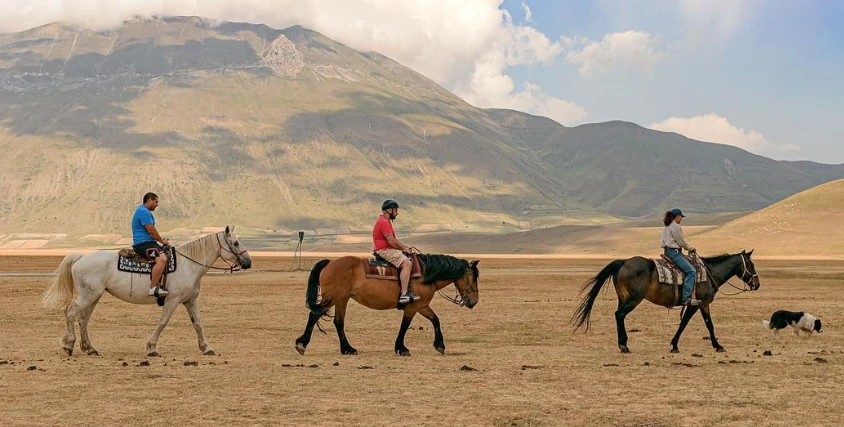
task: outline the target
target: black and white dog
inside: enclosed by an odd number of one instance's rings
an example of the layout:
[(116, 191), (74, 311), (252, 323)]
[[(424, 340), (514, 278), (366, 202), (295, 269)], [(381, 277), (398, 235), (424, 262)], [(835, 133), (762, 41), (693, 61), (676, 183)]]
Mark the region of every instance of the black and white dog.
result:
[(769, 321), (765, 320), (761, 322), (767, 329), (771, 330), (776, 334), (779, 330), (783, 329), (787, 326), (792, 326), (794, 335), (798, 335), (801, 330), (810, 334), (814, 331), (821, 333), (822, 326), (821, 321), (811, 314), (804, 312), (796, 312), (780, 310), (773, 313)]

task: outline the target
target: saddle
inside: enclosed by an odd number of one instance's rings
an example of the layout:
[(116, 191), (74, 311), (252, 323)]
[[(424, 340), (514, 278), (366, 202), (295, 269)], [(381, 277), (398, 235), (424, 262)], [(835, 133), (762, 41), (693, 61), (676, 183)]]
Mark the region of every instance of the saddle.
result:
[[(685, 273), (668, 257), (663, 254), (657, 259), (653, 259), (657, 271), (659, 283), (672, 286), (674, 291), (674, 302), (669, 307), (677, 306), (680, 301), (680, 290), (683, 284), (685, 277)], [(694, 266), (697, 271), (696, 284), (692, 295), (694, 296), (696, 292), (697, 284), (708, 282), (708, 277), (707, 270), (703, 262), (702, 258), (695, 253), (688, 255), (684, 255), (689, 262)]]
[[(399, 272), (397, 268), (381, 257), (377, 253), (373, 253), (374, 258), (362, 259), (363, 264), (367, 279), (374, 279), (399, 281)], [(411, 260), (411, 279), (422, 277), (421, 266), (415, 253), (411, 253), (409, 257)]]
[[(141, 274), (147, 274), (151, 275), (153, 263), (152, 260), (158, 255), (158, 251), (154, 249), (150, 249), (148, 254), (137, 254), (132, 248), (123, 248), (118, 253), (118, 262), (117, 267), (119, 271)], [(176, 271), (176, 253), (175, 248), (171, 246), (164, 247), (168, 252), (168, 264), (160, 280), (159, 284), (162, 289), (166, 289), (168, 274)], [(157, 302), (158, 306), (163, 306), (166, 297), (157, 297)]]
[[(117, 267), (119, 271), (142, 274), (151, 274), (152, 270), (152, 259), (157, 255), (158, 251), (153, 250), (156, 254), (138, 254), (131, 248), (123, 248), (118, 253), (118, 263)], [(175, 248), (171, 246), (167, 248), (168, 252), (168, 265), (165, 274), (171, 273), (177, 270)]]

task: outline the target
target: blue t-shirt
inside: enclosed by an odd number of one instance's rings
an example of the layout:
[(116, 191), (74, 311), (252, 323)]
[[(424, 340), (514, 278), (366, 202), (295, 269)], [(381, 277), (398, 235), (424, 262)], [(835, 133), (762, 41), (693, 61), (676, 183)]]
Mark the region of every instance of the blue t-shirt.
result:
[(136, 245), (147, 242), (156, 241), (144, 227), (149, 224), (155, 225), (155, 220), (151, 211), (142, 204), (135, 211), (132, 219), (132, 223), (133, 245)]

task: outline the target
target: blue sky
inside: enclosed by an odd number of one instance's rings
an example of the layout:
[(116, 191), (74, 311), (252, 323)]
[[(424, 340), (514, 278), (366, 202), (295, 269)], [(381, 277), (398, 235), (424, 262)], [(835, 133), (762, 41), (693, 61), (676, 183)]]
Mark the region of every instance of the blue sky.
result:
[[(546, 63), (517, 66), (505, 70), (517, 86), (527, 81), (540, 86), (548, 95), (578, 104), (588, 113), (585, 121), (628, 120), (647, 126), (673, 117), (687, 119), (667, 128), (707, 136), (708, 120), (689, 120), (712, 113), (747, 134), (755, 130), (767, 144), (744, 145), (752, 151), (778, 159), (805, 159), (829, 163), (844, 163), (844, 127), (840, 123), (844, 107), (844, 1), (735, 1), (742, 7), (730, 8), (725, 2), (711, 1), (698, 8), (692, 1), (684, 8), (683, 1), (598, 1), (506, 0), (503, 4), (515, 20), (534, 27), (551, 39), (580, 37), (599, 42), (608, 34), (635, 31), (650, 34), (657, 40), (653, 47), (663, 54), (646, 70), (637, 70), (622, 61), (600, 74), (584, 76), (579, 73), (577, 65), (567, 60), (565, 53)], [(531, 11), (531, 22), (525, 21), (524, 2)]]

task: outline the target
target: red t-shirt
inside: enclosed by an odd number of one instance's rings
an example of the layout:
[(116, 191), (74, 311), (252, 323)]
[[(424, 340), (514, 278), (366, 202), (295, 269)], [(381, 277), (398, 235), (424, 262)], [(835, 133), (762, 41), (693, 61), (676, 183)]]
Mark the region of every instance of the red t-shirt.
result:
[(379, 217), (374, 226), (372, 234), (374, 245), (374, 251), (378, 251), (392, 248), (385, 236), (391, 235), (395, 237), (395, 233), (391, 221), (382, 215)]

